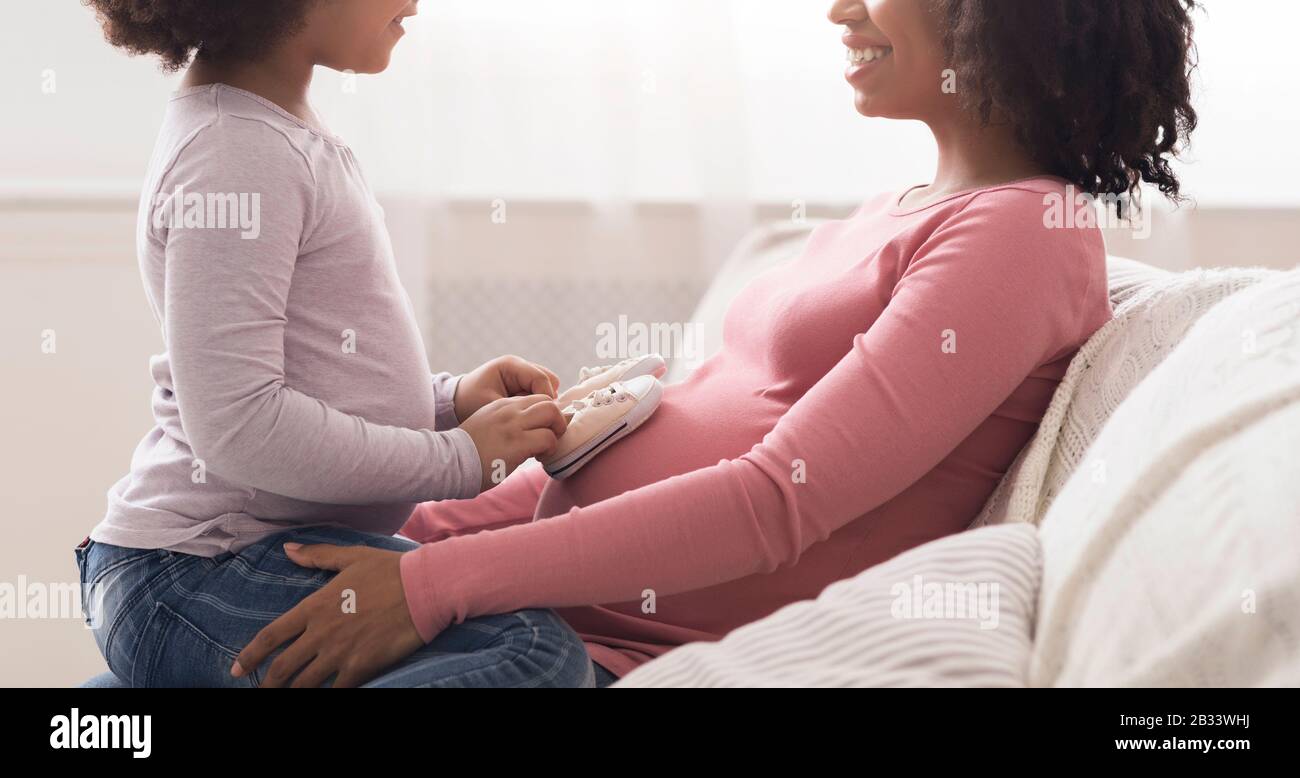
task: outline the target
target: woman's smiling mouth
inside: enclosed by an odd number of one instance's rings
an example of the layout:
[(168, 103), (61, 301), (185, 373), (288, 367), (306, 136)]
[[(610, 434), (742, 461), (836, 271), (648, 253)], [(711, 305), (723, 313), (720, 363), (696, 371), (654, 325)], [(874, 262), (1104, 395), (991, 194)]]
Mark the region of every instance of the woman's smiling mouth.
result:
[(848, 48), (847, 57), (849, 65), (845, 74), (846, 80), (856, 87), (861, 85), (862, 78), (868, 74), (879, 70), (883, 63), (892, 58), (893, 51), (892, 47), (874, 46), (870, 46), (862, 48)]
[(847, 50), (846, 55), (849, 65), (846, 74), (846, 79), (853, 82), (869, 71), (875, 70), (883, 61), (892, 57), (894, 50), (887, 40), (883, 40), (881, 36), (858, 33), (848, 30), (843, 36), (842, 40)]
[(869, 63), (881, 59), (892, 54), (893, 49), (890, 47), (869, 47), (860, 49), (849, 48), (847, 54), (847, 58), (850, 63), (858, 65)]

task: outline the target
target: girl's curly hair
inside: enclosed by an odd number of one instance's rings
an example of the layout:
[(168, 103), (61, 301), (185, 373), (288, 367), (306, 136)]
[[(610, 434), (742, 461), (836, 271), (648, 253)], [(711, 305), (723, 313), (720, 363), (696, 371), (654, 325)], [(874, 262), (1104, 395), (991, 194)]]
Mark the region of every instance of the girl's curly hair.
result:
[(308, 8), (316, 0), (83, 0), (83, 4), (96, 11), (109, 43), (137, 55), (157, 55), (164, 70), (175, 71), (185, 67), (196, 54), (212, 62), (256, 57), (284, 38), (301, 29)]
[(1198, 124), (1191, 100), (1191, 75), (1196, 66), (1192, 16), (1197, 0), (935, 0), (945, 22), (945, 46), (957, 78), (957, 90), (964, 106), (984, 123), (1005, 123), (1014, 127), (1019, 141), (1041, 165), (1090, 194), (1128, 198), (1146, 181), (1176, 203), (1182, 199), (1179, 181), (1170, 164)]

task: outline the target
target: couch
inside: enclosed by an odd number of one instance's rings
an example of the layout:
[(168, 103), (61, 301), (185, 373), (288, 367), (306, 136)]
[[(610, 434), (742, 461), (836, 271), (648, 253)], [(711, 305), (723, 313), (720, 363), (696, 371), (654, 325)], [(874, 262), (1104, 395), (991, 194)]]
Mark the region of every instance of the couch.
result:
[[(1209, 269), (1173, 274), (1114, 256), (1108, 260), (1114, 317), (1075, 357), (1035, 436), (1007, 473), (968, 532), (926, 544), (711, 643), (685, 646), (641, 667), (618, 686), (1201, 686), (1300, 685), (1300, 352), (1300, 271)], [(754, 276), (797, 255), (814, 225), (787, 224), (762, 228), (741, 244), (692, 317), (703, 329), (702, 348), (717, 349), (726, 303)]]
[[(1209, 269), (1174, 274), (1112, 256), (1109, 271), (1114, 320), (1095, 334), (1074, 359), (1030, 445), (1017, 458), (968, 532), (921, 546), (712, 643), (686, 645), (636, 670), (616, 686), (1195, 686), (1300, 685), (1300, 345), (1300, 270)], [(815, 224), (781, 224), (764, 227), (745, 239), (709, 288), (690, 321), (700, 325), (699, 350), (706, 356), (720, 347), (723, 315), (732, 298), (755, 276), (798, 255)], [(927, 586), (946, 595), (941, 607), (927, 615)], [(121, 685), (107, 673), (86, 686)], [(681, 380), (687, 368), (678, 362), (665, 380)]]

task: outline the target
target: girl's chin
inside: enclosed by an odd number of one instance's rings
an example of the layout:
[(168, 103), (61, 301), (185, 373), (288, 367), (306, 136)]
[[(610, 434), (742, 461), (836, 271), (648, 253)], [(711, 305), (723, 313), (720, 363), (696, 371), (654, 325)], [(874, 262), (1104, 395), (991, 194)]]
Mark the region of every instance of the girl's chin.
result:
[(391, 49), (377, 54), (368, 62), (364, 65), (353, 68), (353, 72), (365, 75), (372, 75), (381, 73), (388, 69), (391, 59)]

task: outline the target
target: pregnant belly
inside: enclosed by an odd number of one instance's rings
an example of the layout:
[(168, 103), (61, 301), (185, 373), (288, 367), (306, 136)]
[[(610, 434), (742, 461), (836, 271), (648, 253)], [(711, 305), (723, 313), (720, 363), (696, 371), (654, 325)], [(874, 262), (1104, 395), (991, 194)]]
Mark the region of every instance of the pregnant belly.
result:
[(667, 386), (657, 412), (633, 434), (613, 446), (569, 479), (549, 482), (540, 497), (536, 518), (547, 518), (663, 480), (741, 456), (762, 440), (788, 408), (787, 404), (757, 390), (718, 385), (720, 381), (703, 381)]

